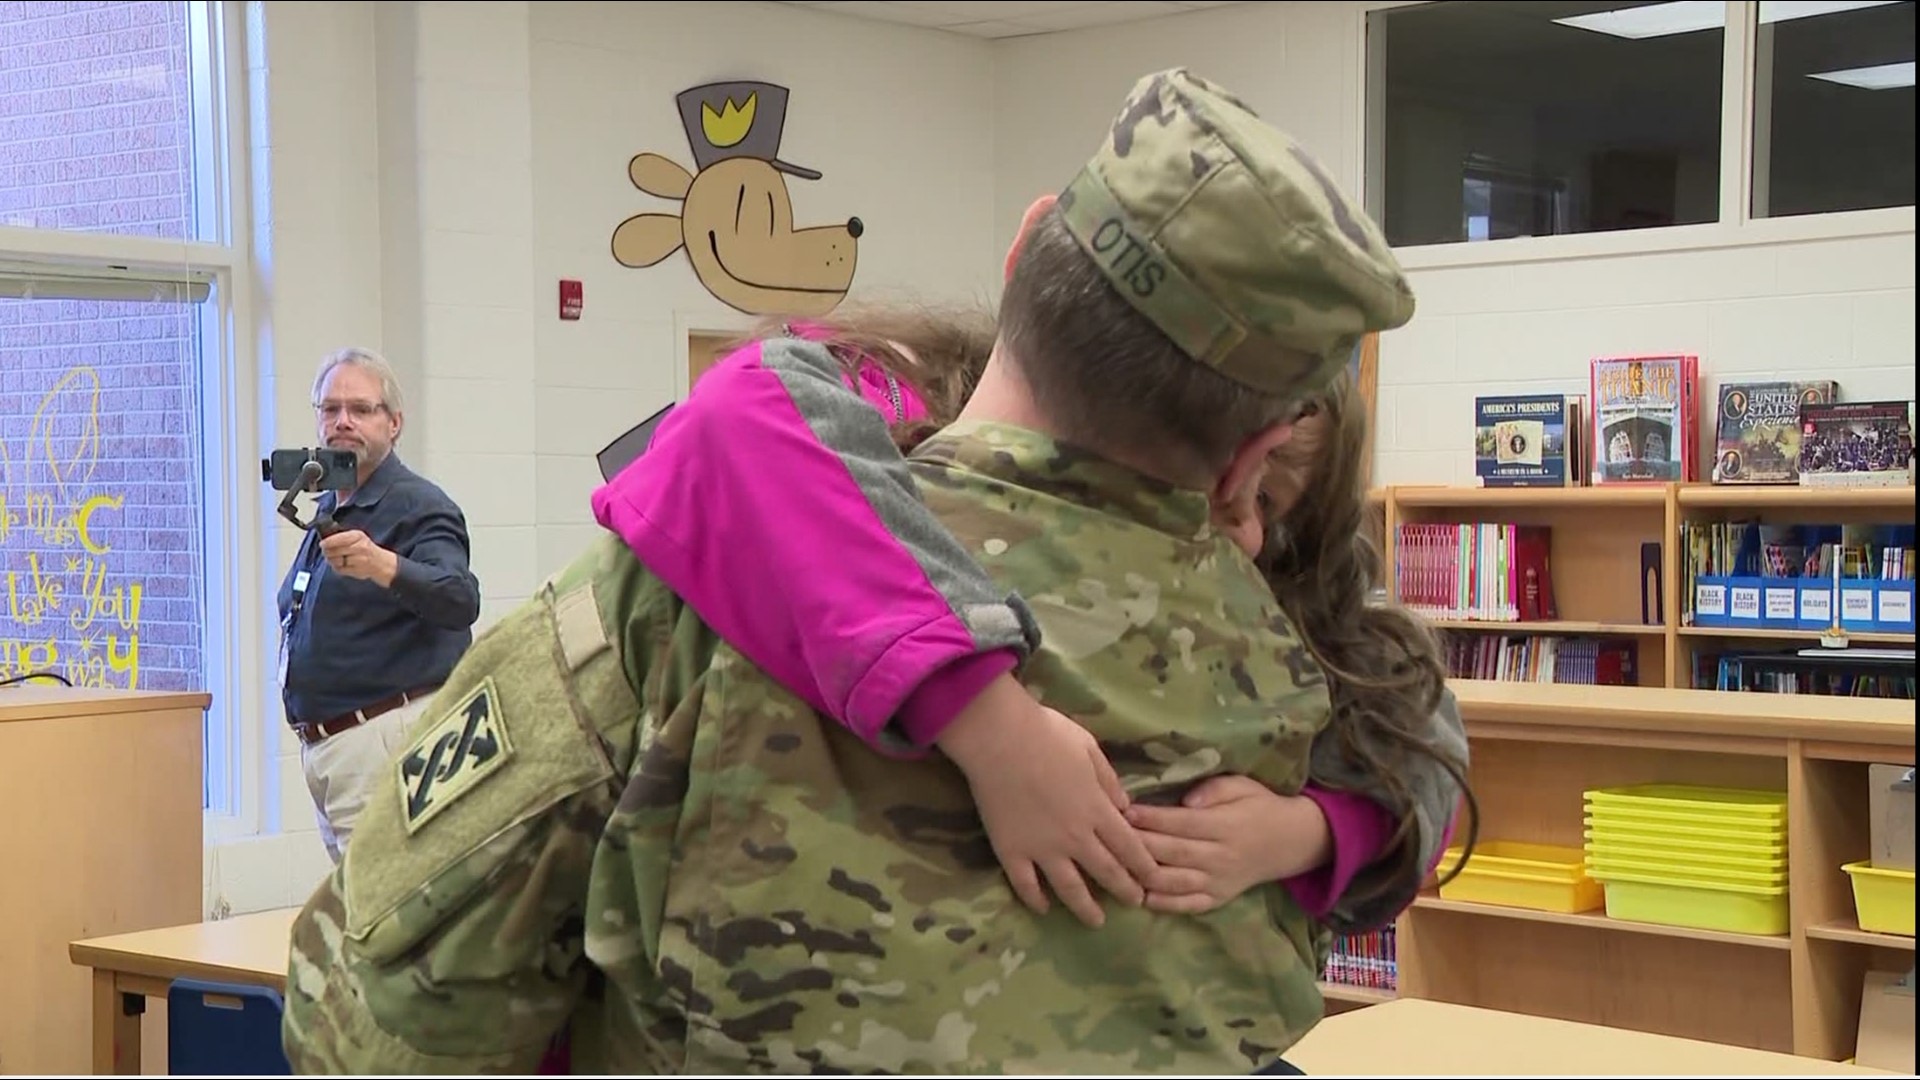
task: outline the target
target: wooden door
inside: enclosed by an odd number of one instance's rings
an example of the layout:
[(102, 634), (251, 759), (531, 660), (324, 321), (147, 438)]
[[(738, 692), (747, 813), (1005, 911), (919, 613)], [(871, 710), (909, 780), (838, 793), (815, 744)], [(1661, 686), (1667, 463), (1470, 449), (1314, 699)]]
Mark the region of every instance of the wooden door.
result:
[(1356, 377), (1357, 396), (1363, 404), (1370, 428), (1364, 468), (1367, 483), (1371, 484), (1374, 450), (1381, 436), (1378, 424), (1377, 396), (1378, 382), (1379, 338), (1378, 333), (1369, 333), (1364, 338), (1360, 352)]
[(688, 334), (688, 374), (687, 385), (690, 389), (707, 370), (726, 354), (728, 345), (739, 338), (737, 334), (694, 331)]

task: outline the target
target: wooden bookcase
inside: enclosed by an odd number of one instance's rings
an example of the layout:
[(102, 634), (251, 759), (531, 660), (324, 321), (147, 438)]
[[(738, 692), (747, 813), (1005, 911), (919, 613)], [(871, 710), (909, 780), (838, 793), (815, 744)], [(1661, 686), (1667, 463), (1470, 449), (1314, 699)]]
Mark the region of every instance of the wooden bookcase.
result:
[[(1481, 838), (1580, 846), (1584, 839), (1584, 790), (1647, 781), (1783, 789), (1788, 795), (1790, 933), (1779, 938), (1613, 920), (1600, 911), (1572, 915), (1445, 900), (1425, 893), (1396, 926), (1399, 994), (1839, 1060), (1853, 1054), (1865, 972), (1906, 969), (1913, 965), (1913, 938), (1862, 932), (1854, 921), (1851, 885), (1841, 866), (1869, 854), (1867, 765), (1914, 762), (1914, 712), (1908, 701), (1633, 688), (1470, 682), (1456, 687), (1472, 746), (1471, 781), (1482, 812)], [(1335, 988), (1328, 993), (1352, 1005), (1380, 995)]]
[[(1399, 524), (1499, 522), (1553, 527), (1550, 569), (1560, 620), (1523, 622), (1435, 621), (1442, 632), (1632, 637), (1639, 642), (1637, 670), (1643, 687), (1687, 688), (1694, 652), (1736, 639), (1817, 644), (1817, 631), (1707, 629), (1681, 626), (1681, 570), (1678, 527), (1682, 520), (1743, 519), (1800, 523), (1912, 523), (1915, 509), (1913, 488), (1833, 489), (1666, 484), (1559, 488), (1492, 488), (1397, 486), (1380, 489), (1387, 562), (1394, 566)], [(1661, 545), (1658, 618), (1642, 622), (1641, 544), (1653, 540)], [(1851, 634), (1857, 644), (1913, 645), (1914, 634)]]
[[(1913, 702), (1687, 690), (1695, 652), (1737, 640), (1817, 644), (1817, 631), (1708, 629), (1681, 626), (1680, 522), (1717, 519), (1828, 524), (1913, 522), (1913, 488), (1842, 490), (1675, 485), (1517, 489), (1399, 486), (1376, 489), (1384, 553), (1393, 566), (1398, 524), (1496, 522), (1552, 526), (1551, 571), (1561, 619), (1553, 622), (1438, 622), (1444, 633), (1614, 635), (1639, 641), (1640, 687), (1602, 687), (1454, 680), (1472, 746), (1471, 780), (1482, 811), (1481, 838), (1582, 845), (1585, 790), (1606, 785), (1669, 782), (1768, 788), (1788, 792), (1790, 934), (1776, 938), (1610, 920), (1602, 911), (1571, 915), (1448, 901), (1429, 891), (1404, 914), (1396, 927), (1399, 994), (1842, 1060), (1853, 1054), (1865, 972), (1913, 966), (1914, 939), (1860, 931), (1845, 863), (1868, 855), (1867, 769), (1870, 763), (1914, 764)], [(1661, 542), (1658, 618), (1641, 620), (1641, 544)], [(1329, 1013), (1394, 998), (1395, 992), (1326, 985)], [(1854, 634), (1853, 644), (1912, 645), (1914, 635)]]

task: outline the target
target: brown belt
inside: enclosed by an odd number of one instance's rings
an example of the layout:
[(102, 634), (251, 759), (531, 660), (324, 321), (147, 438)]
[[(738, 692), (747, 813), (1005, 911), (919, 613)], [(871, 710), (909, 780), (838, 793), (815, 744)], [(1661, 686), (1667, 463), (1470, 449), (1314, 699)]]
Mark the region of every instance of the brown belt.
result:
[(354, 711), (317, 723), (293, 723), (293, 730), (303, 744), (314, 745), (327, 738), (352, 729), (411, 702), (431, 695), (439, 688), (438, 684), (401, 692)]

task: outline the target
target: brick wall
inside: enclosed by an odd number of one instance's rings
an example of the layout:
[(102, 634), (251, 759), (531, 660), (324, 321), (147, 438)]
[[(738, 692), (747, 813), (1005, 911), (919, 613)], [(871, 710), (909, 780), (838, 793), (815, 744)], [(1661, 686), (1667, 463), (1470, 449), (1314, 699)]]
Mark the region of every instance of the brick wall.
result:
[[(197, 319), (191, 308), (163, 303), (38, 298), (0, 300), (0, 678), (49, 667), (77, 684), (152, 689), (204, 686), (201, 634), (202, 496), (200, 477)], [(150, 0), (105, 3), (0, 1), (0, 223), (178, 239), (192, 235), (191, 125), (185, 3)]]

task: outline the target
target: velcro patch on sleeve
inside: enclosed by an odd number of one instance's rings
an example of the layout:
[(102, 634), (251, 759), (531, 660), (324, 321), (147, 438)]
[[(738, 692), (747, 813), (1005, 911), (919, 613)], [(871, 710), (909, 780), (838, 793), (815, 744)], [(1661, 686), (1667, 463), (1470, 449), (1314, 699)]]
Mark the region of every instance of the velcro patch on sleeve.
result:
[(592, 658), (612, 647), (603, 622), (593, 586), (589, 583), (558, 596), (553, 603), (561, 650), (569, 670), (576, 673)]

